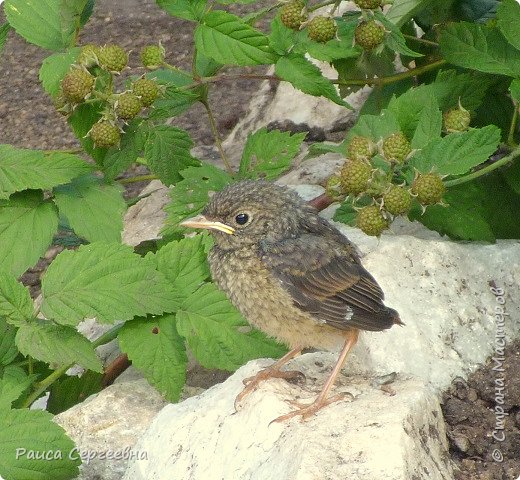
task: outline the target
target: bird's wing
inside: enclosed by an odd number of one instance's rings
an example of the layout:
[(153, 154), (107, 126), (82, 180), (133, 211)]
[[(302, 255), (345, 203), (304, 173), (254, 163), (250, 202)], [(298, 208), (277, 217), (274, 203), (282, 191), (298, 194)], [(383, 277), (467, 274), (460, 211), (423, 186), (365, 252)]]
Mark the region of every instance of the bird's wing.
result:
[(316, 234), (309, 233), (296, 238), (274, 243), (262, 242), (260, 246), (260, 259), (291, 295), (297, 307), (310, 314), (317, 320), (339, 329), (357, 328), (365, 330), (379, 331), (390, 327), (395, 323), (400, 323), (398, 313), (383, 304), (384, 294), (374, 279), (359, 263), (348, 248), (332, 239), (328, 239)]

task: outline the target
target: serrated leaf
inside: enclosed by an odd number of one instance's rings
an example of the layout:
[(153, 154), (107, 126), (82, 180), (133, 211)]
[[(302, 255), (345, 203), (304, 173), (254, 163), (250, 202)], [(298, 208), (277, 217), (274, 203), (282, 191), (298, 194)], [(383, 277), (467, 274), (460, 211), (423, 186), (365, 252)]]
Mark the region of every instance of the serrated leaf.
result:
[(11, 28), (10, 24), (8, 23), (4, 23), (0, 28), (0, 55), (2, 54), (3, 50), (4, 47), (7, 40), (8, 34)]
[(159, 6), (171, 15), (188, 20), (198, 21), (202, 18), (206, 8), (207, 0), (155, 0)]
[(465, 173), (472, 168), (486, 161), (495, 151), (500, 142), (500, 131), (495, 125), (489, 125), (480, 129), (473, 129), (466, 132), (458, 133), (453, 133), (432, 142), (411, 159), (410, 164), (421, 172), (426, 173), (434, 169), (439, 175), (459, 175)]
[(448, 25), (442, 32), (440, 40), (440, 48), (445, 59), (452, 64), (462, 67), (476, 70), (487, 73), (508, 75), (514, 77), (520, 76), (520, 50), (513, 49), (502, 35), (499, 30), (495, 28), (477, 24), (462, 22)]
[(34, 307), (28, 289), (18, 281), (12, 274), (5, 271), (0, 271), (0, 316), (4, 317), (10, 324), (17, 325), (22, 325), (31, 319), (34, 314)]
[(6, 0), (4, 8), (7, 19), (14, 29), (29, 42), (44, 48), (55, 51), (63, 50), (72, 44), (76, 27), (80, 17), (75, 11), (74, 2), (68, 4), (60, 0)]
[[(14, 480), (41, 480), (51, 478), (55, 480), (69, 480), (79, 474), (78, 467), (81, 463), (79, 453), (71, 458), (71, 452), (75, 451), (75, 446), (73, 442), (66, 434), (63, 428), (52, 421), (54, 415), (42, 410), (33, 410), (22, 409), (4, 411), (0, 418), (0, 475), (7, 479)], [(44, 453), (51, 452), (52, 458), (48, 460), (35, 457), (36, 452)]]
[(224, 171), (214, 166), (204, 162), (200, 167), (190, 167), (180, 172), (181, 175), (184, 179), (176, 184), (170, 191), (171, 202), (165, 208), (167, 215), (165, 226), (162, 231), (162, 235), (172, 235), (185, 232), (184, 228), (177, 225), (183, 220), (200, 212), (207, 203), (209, 198), (208, 193), (222, 190), (228, 184), (232, 182), (232, 177)]
[(278, 59), (275, 66), (275, 74), (284, 80), (289, 82), (296, 88), (305, 93), (315, 96), (323, 96), (342, 106), (349, 106), (339, 95), (333, 83), (328, 79), (323, 76), (319, 68), (314, 65), (303, 56), (294, 54), (289, 54)]
[(100, 373), (87, 370), (81, 377), (75, 376), (63, 378), (52, 384), (46, 409), (51, 413), (56, 415), (66, 410), (83, 401), (90, 396), (101, 391), (103, 387), (102, 385), (103, 375)]
[(306, 136), (306, 133), (293, 134), (276, 130), (268, 131), (265, 127), (249, 135), (245, 146), (243, 152), (239, 170), (239, 175), (249, 178), (264, 178), (270, 180), (276, 179), (282, 173), (290, 167), (291, 161), (298, 153), (302, 143)]
[(16, 345), (22, 354), (50, 364), (61, 367), (77, 363), (85, 368), (102, 373), (103, 367), (91, 342), (72, 327), (52, 323), (48, 321), (35, 321), (23, 324), (19, 328), (16, 337)]
[(27, 376), (23, 370), (18, 367), (13, 366), (9, 366), (4, 369), (2, 377), (0, 379), (0, 411), (11, 408), (12, 402), (18, 399), (31, 385), (34, 379), (34, 378)]
[(28, 268), (34, 265), (45, 252), (50, 244), (58, 226), (58, 216), (56, 206), (51, 202), (43, 199), (41, 192), (31, 191), (17, 193), (12, 195), (9, 201), (0, 199), (0, 262), (2, 269), (11, 272), (14, 276), (19, 276)]
[(520, 4), (514, 0), (501, 0), (497, 13), (497, 24), (500, 30), (509, 43), (517, 49), (520, 49)]
[(185, 337), (190, 348), (201, 365), (207, 368), (215, 368), (232, 371), (236, 369), (251, 359), (263, 357), (279, 357), (285, 352), (284, 348), (257, 331), (253, 330), (248, 333), (240, 333), (241, 327), (247, 326), (247, 323), (226, 297), (224, 293), (220, 291), (212, 284), (206, 284), (187, 298), (177, 313), (177, 327), (180, 334)]
[(147, 255), (147, 257), (153, 260), (156, 267), (159, 272), (163, 273), (168, 280), (172, 285), (174, 293), (174, 298), (178, 300), (179, 304), (190, 294), (194, 292), (209, 276), (209, 268), (204, 250), (204, 235), (196, 235), (195, 237), (187, 238), (171, 242), (164, 246), (155, 255)]
[(178, 401), (186, 379), (186, 370), (188, 359), (186, 354), (184, 340), (177, 331), (175, 315), (165, 315), (158, 318), (151, 317), (138, 319), (126, 322), (118, 334), (119, 344), (123, 352), (127, 354), (133, 366), (143, 373), (148, 381), (168, 400), (174, 402)]
[(85, 151), (95, 160), (97, 164), (101, 165), (107, 153), (113, 149), (118, 149), (118, 147), (112, 147), (111, 149), (101, 148), (95, 148), (93, 142), (88, 134), (92, 127), (101, 117), (102, 108), (100, 104), (89, 104), (83, 103), (76, 107), (68, 118), (68, 122), (78, 140)]
[(166, 119), (177, 116), (189, 109), (194, 103), (201, 99), (200, 97), (196, 92), (192, 91), (181, 90), (173, 86), (168, 86), (158, 99), (154, 103), (153, 108), (149, 113), (148, 118), (154, 120)]
[(520, 79), (513, 79), (513, 80), (510, 85), (509, 89), (511, 96), (516, 102), (520, 102)]
[(61, 81), (77, 58), (80, 51), (80, 48), (73, 48), (64, 53), (55, 53), (44, 59), (39, 71), (39, 78), (45, 91), (51, 96), (55, 97), (60, 93)]
[(7, 198), (14, 192), (30, 189), (48, 189), (60, 184), (68, 182), (77, 176), (92, 171), (92, 167), (78, 156), (66, 153), (54, 153), (46, 155), (40, 150), (19, 149), (9, 145), (0, 145), (0, 199)]
[(271, 23), (271, 31), (268, 37), (271, 48), (278, 54), (283, 55), (287, 53), (296, 42), (297, 34), (294, 30), (287, 28), (281, 21), (280, 17), (276, 16)]
[(497, 9), (502, 0), (459, 0), (453, 3), (453, 17), (459, 20), (461, 20), (478, 23), (485, 23), (491, 20), (496, 20)]
[(270, 64), (276, 62), (277, 55), (270, 49), (268, 37), (241, 20), (239, 17), (223, 11), (213, 11), (204, 16), (203, 23), (198, 26), (195, 32), (195, 44), (198, 50), (222, 64), (227, 64), (244, 66), (251, 65)]
[(150, 168), (159, 178), (166, 185), (174, 184), (182, 179), (179, 172), (189, 166), (197, 166), (201, 163), (191, 155), (190, 150), (193, 143), (188, 133), (183, 130), (173, 127), (165, 125), (159, 125), (149, 130), (144, 149), (144, 156)]
[(354, 208), (350, 199), (348, 199), (343, 202), (335, 212), (333, 218), (334, 221), (340, 222), (351, 226), (355, 226), (357, 216), (357, 212)]
[(344, 155), (345, 151), (345, 144), (346, 143), (342, 142), (338, 144), (327, 142), (319, 142), (310, 145), (305, 159), (307, 159), (322, 155), (329, 153), (336, 153)]
[(433, 96), (430, 99), (429, 103), (424, 104), (424, 107), (421, 111), (411, 142), (412, 149), (420, 149), (426, 146), (430, 142), (435, 139), (440, 138), (442, 127), (442, 114)]
[(394, 114), (388, 110), (383, 110), (380, 115), (364, 115), (360, 116), (354, 127), (352, 127), (347, 135), (347, 140), (356, 135), (362, 136), (370, 138), (375, 142), (394, 133), (400, 131), (400, 126)]
[(42, 290), (43, 302), (41, 310), (46, 317), (65, 325), (76, 325), (86, 317), (96, 317), (99, 322), (107, 323), (119, 320), (128, 320), (136, 316), (174, 311), (178, 305), (172, 298), (173, 290), (163, 275), (151, 267), (149, 263), (134, 253), (130, 247), (121, 244), (98, 242), (79, 247), (76, 251), (63, 251), (50, 265), (42, 281)]
[(121, 233), (123, 229), (123, 215), (126, 210), (126, 203), (122, 195), (124, 189), (118, 184), (107, 184), (102, 180), (92, 175), (77, 177), (73, 182), (66, 185), (62, 185), (54, 189), (54, 200), (61, 214), (67, 218), (70, 226), (78, 236), (92, 242), (100, 241), (115, 242), (121, 241)]
[(390, 33), (385, 38), (385, 42), (386, 46), (395, 52), (404, 55), (411, 57), (422, 57), (423, 54), (416, 52), (407, 46), (406, 41), (398, 26), (395, 25), (395, 24), (379, 11), (375, 11), (374, 16), (378, 21), (382, 23), (385, 28)]
[(394, 0), (390, 8), (386, 14), (386, 18), (391, 22), (399, 27), (403, 26), (410, 19), (418, 12), (422, 10), (434, 0)]
[(1, 315), (0, 318), (0, 365), (4, 366), (10, 364), (16, 357), (18, 353), (14, 340), (16, 333), (16, 328), (8, 323)]

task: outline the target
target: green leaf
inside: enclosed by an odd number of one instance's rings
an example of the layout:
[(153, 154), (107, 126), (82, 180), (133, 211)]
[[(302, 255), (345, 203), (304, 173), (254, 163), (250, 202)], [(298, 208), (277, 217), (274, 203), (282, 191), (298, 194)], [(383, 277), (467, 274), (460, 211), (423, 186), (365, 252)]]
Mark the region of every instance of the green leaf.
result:
[(10, 323), (14, 325), (22, 325), (31, 319), (34, 314), (34, 307), (28, 289), (19, 282), (16, 279), (12, 274), (4, 271), (0, 271), (0, 316), (4, 317)]
[(197, 166), (201, 163), (191, 155), (190, 150), (193, 143), (188, 133), (180, 129), (166, 125), (158, 125), (149, 130), (148, 136), (144, 148), (144, 156), (152, 172), (158, 176), (165, 185), (169, 185), (174, 184), (183, 178), (179, 172), (189, 166)]
[(354, 208), (350, 199), (346, 199), (335, 212), (334, 215), (333, 220), (346, 224), (346, 225), (355, 226), (357, 217), (357, 212)]
[(195, 47), (204, 54), (222, 64), (227, 64), (245, 66), (249, 65), (270, 64), (275, 62), (277, 57), (270, 49), (268, 37), (244, 22), (238, 17), (223, 11), (212, 11), (203, 17), (203, 23), (198, 26), (195, 32)]
[(186, 379), (186, 370), (188, 359), (186, 354), (184, 340), (178, 333), (176, 327), (176, 320), (174, 315), (165, 315), (158, 318), (143, 318), (126, 322), (118, 335), (119, 344), (123, 352), (127, 354), (133, 366), (143, 373), (148, 381), (169, 401), (174, 402), (178, 401)]
[(116, 184), (107, 184), (101, 179), (92, 175), (88, 175), (77, 178), (69, 184), (54, 188), (55, 201), (61, 214), (66, 217), (71, 227), (78, 236), (92, 242), (100, 241), (115, 242), (121, 241), (121, 233), (123, 229), (123, 215), (126, 210), (126, 203), (122, 196), (123, 188)]
[(511, 96), (516, 102), (520, 102), (520, 79), (513, 79), (513, 80), (510, 85), (510, 88), (509, 88)]
[(52, 202), (43, 199), (42, 192), (30, 191), (13, 194), (9, 201), (0, 200), (0, 262), (2, 269), (11, 272), (14, 276), (19, 276), (28, 268), (34, 265), (45, 252), (50, 244), (58, 226), (58, 217), (57, 210)]
[(397, 26), (384, 15), (381, 12), (375, 11), (374, 16), (378, 21), (382, 23), (385, 28), (389, 33), (385, 39), (386, 46), (397, 53), (411, 57), (422, 57), (423, 55), (411, 49), (407, 46), (406, 41), (398, 26)]
[(485, 23), (496, 19), (497, 12), (497, 8), (502, 0), (458, 0), (453, 3), (453, 17), (459, 20), (463, 20), (478, 23)]
[(515, 48), (520, 50), (520, 5), (514, 0), (502, 0), (498, 8), (497, 15), (497, 23), (500, 30), (509, 43), (515, 47)]
[(178, 241), (173, 241), (164, 246), (155, 254), (146, 256), (153, 260), (158, 271), (164, 274), (164, 275), (172, 285), (174, 291), (173, 296), (180, 304), (185, 298), (196, 290), (210, 275), (205, 252), (204, 251), (204, 235), (197, 235), (194, 237), (188, 238), (184, 238)]
[(16, 148), (9, 145), (0, 145), (0, 199), (7, 198), (14, 192), (30, 189), (48, 189), (60, 184), (68, 182), (76, 176), (92, 171), (92, 167), (78, 156), (66, 153), (53, 153), (46, 156), (42, 151)]
[(98, 372), (103, 372), (103, 367), (91, 342), (72, 327), (52, 323), (48, 321), (36, 321), (23, 324), (19, 327), (16, 337), (16, 344), (22, 354), (59, 367), (77, 363), (85, 368)]
[(34, 379), (26, 375), (24, 371), (18, 367), (9, 366), (4, 369), (2, 377), (0, 379), (0, 412), (10, 408), (13, 401), (17, 400), (31, 385)]
[(53, 383), (50, 391), (50, 395), (47, 404), (47, 411), (56, 415), (66, 410), (83, 401), (90, 396), (101, 391), (102, 387), (103, 374), (88, 370), (80, 377), (77, 376), (65, 377)]
[[(0, 476), (10, 480), (42, 480), (46, 479), (61, 480), (69, 480), (79, 474), (78, 467), (81, 463), (79, 453), (75, 456), (70, 454), (75, 452), (75, 446), (62, 427), (53, 422), (53, 415), (43, 410), (33, 410), (21, 409), (4, 411), (0, 418)], [(49, 451), (50, 459), (35, 458), (37, 452), (44, 456)]]
[(434, 97), (431, 95), (429, 102), (424, 104), (419, 116), (417, 124), (411, 142), (412, 149), (420, 149), (426, 146), (430, 142), (435, 139), (440, 138), (442, 127), (442, 114)]
[(99, 164), (101, 165), (106, 155), (113, 149), (118, 151), (118, 147), (113, 147), (107, 151), (105, 148), (95, 148), (93, 142), (88, 134), (94, 123), (96, 123), (101, 117), (101, 106), (99, 105), (88, 104), (84, 103), (77, 106), (68, 118), (69, 124), (84, 150)]
[(284, 80), (289, 82), (296, 88), (308, 94), (315, 96), (323, 96), (342, 106), (349, 106), (339, 95), (333, 83), (328, 79), (323, 76), (319, 68), (314, 65), (303, 56), (295, 54), (290, 54), (281, 58), (276, 62), (275, 69), (275, 74)]
[(386, 19), (399, 27), (403, 26), (410, 19), (418, 12), (422, 10), (434, 0), (394, 0), (390, 8), (386, 14)]
[[(0, 316), (0, 366), (4, 366), (9, 364), (15, 359), (18, 354), (18, 349), (17, 349), (14, 341), (16, 333), (16, 329), (14, 326), (7, 323), (6, 319)], [(2, 306), (3, 302), (0, 304), (0, 308), (4, 308)], [(3, 298), (3, 293), (0, 294)]]
[[(72, 45), (76, 27), (79, 21), (79, 15), (76, 9), (78, 2), (64, 2), (60, 0), (6, 0), (4, 10), (8, 21), (17, 32), (29, 42), (44, 48), (55, 51), (62, 50)], [(85, 0), (79, 0), (84, 6)]]
[(173, 187), (170, 191), (171, 201), (165, 208), (167, 215), (166, 224), (162, 231), (163, 236), (173, 235), (185, 232), (185, 228), (178, 226), (181, 221), (200, 212), (209, 200), (208, 193), (222, 190), (228, 184), (232, 182), (232, 177), (224, 171), (207, 163), (203, 163), (200, 167), (190, 167), (180, 172), (181, 175), (184, 179)]
[(39, 72), (39, 78), (42, 83), (44, 90), (51, 96), (55, 97), (60, 93), (61, 81), (77, 58), (80, 50), (79, 48), (73, 48), (64, 53), (55, 53), (44, 59)]
[(291, 161), (298, 153), (302, 143), (306, 137), (306, 133), (302, 133), (291, 135), (291, 132), (282, 132), (278, 130), (269, 131), (265, 128), (263, 128), (249, 135), (245, 146), (243, 152), (239, 171), (240, 175), (250, 178), (265, 178), (271, 180), (275, 179), (290, 167)]
[(159, 314), (175, 310), (178, 304), (172, 299), (172, 288), (163, 275), (151, 267), (149, 263), (134, 253), (130, 247), (113, 243), (99, 242), (79, 247), (76, 251), (63, 251), (50, 265), (42, 281), (43, 304), (41, 310), (45, 317), (67, 325), (76, 325), (86, 317), (96, 317), (98, 321), (103, 323), (128, 320), (134, 317), (149, 314)]
[(448, 25), (442, 32), (440, 40), (440, 47), (443, 55), (448, 62), (461, 67), (472, 69), (487, 73), (508, 75), (514, 77), (520, 76), (520, 50), (513, 49), (496, 28), (470, 23), (462, 22)]
[(293, 30), (286, 27), (281, 21), (280, 17), (276, 16), (271, 23), (271, 32), (268, 37), (271, 48), (278, 54), (283, 55), (290, 51), (291, 47), (296, 43), (298, 33)]
[(9, 23), (4, 23), (0, 28), (0, 56), (3, 51), (3, 49), (7, 40), (8, 34), (11, 29), (11, 27)]
[(185, 337), (190, 348), (201, 365), (207, 368), (215, 368), (233, 371), (251, 359), (263, 357), (279, 357), (285, 352), (284, 348), (257, 331), (253, 330), (248, 333), (240, 333), (247, 323), (226, 297), (224, 293), (220, 291), (212, 284), (206, 284), (187, 298), (177, 314), (177, 327), (180, 334)]
[(188, 20), (199, 21), (203, 16), (206, 8), (207, 0), (155, 0), (159, 6), (171, 15)]
[(383, 110), (380, 115), (362, 115), (351, 129), (347, 135), (347, 140), (356, 135), (363, 136), (370, 138), (377, 142), (381, 139), (386, 137), (396, 132), (400, 131), (400, 126), (394, 114), (389, 110)]
[(423, 173), (431, 171), (433, 169), (441, 175), (459, 175), (465, 173), (472, 168), (486, 161), (495, 151), (500, 142), (500, 131), (495, 125), (489, 125), (479, 129), (473, 129), (466, 132), (458, 133), (453, 133), (432, 142), (410, 160), (410, 164), (418, 170)]

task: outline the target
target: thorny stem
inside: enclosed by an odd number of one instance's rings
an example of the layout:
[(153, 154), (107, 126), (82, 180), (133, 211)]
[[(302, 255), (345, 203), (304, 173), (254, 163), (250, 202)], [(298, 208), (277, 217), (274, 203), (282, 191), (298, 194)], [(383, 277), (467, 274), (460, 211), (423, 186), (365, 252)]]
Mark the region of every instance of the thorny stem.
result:
[(204, 106), (207, 112), (209, 120), (210, 126), (216, 145), (218, 149), (223, 162), (228, 173), (232, 175), (235, 173), (232, 168), (228, 158), (225, 153), (223, 148), (221, 139), (218, 130), (216, 122), (212, 111), (207, 100), (201, 100), (201, 102)]
[[(48, 387), (65, 374), (67, 370), (75, 364), (70, 364), (56, 370), (53, 372), (40, 382), (35, 385), (35, 389), (25, 400), (22, 405), (22, 408), (27, 408), (46, 391)], [(102, 335), (92, 343), (93, 348), (96, 348), (109, 342), (115, 339), (120, 329), (123, 327), (124, 323), (122, 323), (113, 327)]]
[(330, 16), (333, 16), (335, 11), (337, 10), (342, 0), (336, 0), (333, 4), (333, 5), (330, 11)]
[(446, 187), (456, 186), (474, 180), (508, 164), (520, 156), (520, 147), (516, 147), (513, 151), (499, 160), (488, 165), (476, 171), (464, 176), (451, 180), (444, 182)]
[(516, 147), (516, 143), (514, 138), (516, 131), (518, 122), (519, 110), (520, 107), (518, 102), (514, 102), (514, 110), (512, 118), (508, 135), (507, 144), (512, 147)]
[(314, 5), (307, 8), (307, 11), (310, 12), (314, 11), (321, 8), (325, 6), (331, 5), (336, 3), (336, 0), (327, 0)]
[(438, 47), (439, 45), (438, 43), (433, 41), (422, 38), (419, 38), (412, 35), (403, 34), (403, 36), (407, 39), (428, 45), (434, 47)]
[(146, 174), (148, 175), (143, 175), (132, 177), (125, 178), (118, 180), (119, 183), (124, 184), (128, 184), (135, 183), (143, 181), (154, 180), (159, 178), (155, 175), (151, 174)]

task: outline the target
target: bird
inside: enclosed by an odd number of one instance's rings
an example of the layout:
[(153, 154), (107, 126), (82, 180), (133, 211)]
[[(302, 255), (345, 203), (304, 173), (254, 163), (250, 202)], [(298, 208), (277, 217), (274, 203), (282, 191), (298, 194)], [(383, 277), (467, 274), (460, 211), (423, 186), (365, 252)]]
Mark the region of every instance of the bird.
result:
[(362, 265), (356, 247), (330, 222), (318, 215), (318, 211), (291, 189), (265, 180), (241, 180), (213, 194), (200, 214), (179, 223), (185, 227), (210, 230), (214, 242), (208, 257), (212, 279), (251, 325), (289, 347), (288, 353), (254, 376), (244, 380), (245, 388), (236, 398), (235, 407), (262, 382), (272, 377), (289, 378), (302, 373), (282, 370), (283, 366), (305, 349), (310, 348), (341, 352), (336, 363), (318, 396), (309, 404), (294, 403), (299, 408), (272, 421), (281, 422), (299, 415), (304, 420), (314, 415), (322, 408), (341, 399), (342, 395), (328, 396), (350, 352), (356, 343), (360, 330), (381, 331), (396, 325), (402, 325), (398, 312), (384, 305), (384, 293), (373, 277)]

